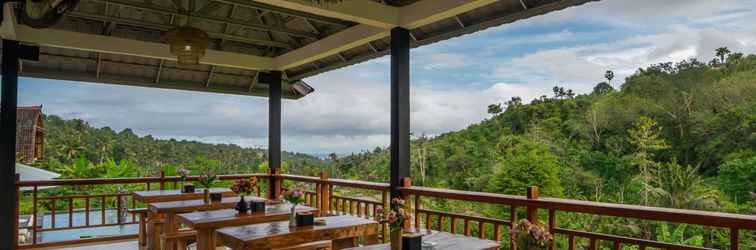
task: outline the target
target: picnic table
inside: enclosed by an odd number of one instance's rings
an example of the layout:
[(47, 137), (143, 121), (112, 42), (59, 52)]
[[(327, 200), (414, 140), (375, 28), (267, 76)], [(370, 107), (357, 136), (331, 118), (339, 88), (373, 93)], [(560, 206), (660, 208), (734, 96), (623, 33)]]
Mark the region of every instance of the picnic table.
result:
[[(198, 189), (193, 193), (182, 193), (181, 190), (162, 190), (140, 191), (135, 191), (133, 194), (134, 200), (144, 203), (166, 202), (175, 201), (199, 199), (204, 199), (204, 189)], [(146, 242), (148, 250), (159, 250), (161, 249), (159, 237), (161, 234), (162, 226), (158, 226), (162, 216), (161, 214), (155, 213), (148, 211), (147, 216), (146, 234), (147, 232)], [(223, 193), (223, 197), (234, 196), (234, 194), (229, 188), (210, 188), (209, 193)]]
[[(422, 241), (435, 243), (433, 250), (498, 250), (500, 246), (499, 242), (481, 239), (473, 237), (462, 235), (436, 231), (421, 230), (422, 237)], [(390, 244), (379, 244), (369, 246), (349, 248), (344, 250), (390, 250)]]
[(319, 225), (296, 227), (289, 227), (288, 222), (284, 221), (258, 224), (234, 227), (227, 227), (217, 230), (217, 236), (220, 242), (225, 246), (235, 250), (263, 250), (288, 247), (308, 243), (327, 240), (331, 240), (333, 245), (333, 249), (337, 250), (355, 246), (357, 237), (376, 237), (380, 224), (373, 220), (347, 215), (342, 216), (324, 217), (318, 218), (325, 221), (325, 225)]
[[(206, 203), (203, 199), (187, 200), (149, 203), (148, 209), (151, 213), (163, 215), (164, 220), (161, 234), (164, 235), (170, 235), (179, 232), (179, 223), (176, 222), (176, 214), (199, 211), (216, 210), (233, 208), (240, 199), (237, 195), (232, 197), (224, 197), (220, 202), (210, 202)], [(172, 250), (176, 248), (174, 241), (164, 239), (162, 242), (163, 249)], [(246, 196), (244, 201), (266, 201), (266, 199), (253, 196)], [(151, 237), (159, 237), (160, 235), (154, 236)]]
[[(266, 212), (258, 212), (239, 215), (235, 209), (227, 209), (177, 214), (175, 217), (177, 222), (190, 228), (194, 229), (197, 233), (197, 250), (208, 250), (215, 249), (216, 243), (216, 230), (220, 228), (278, 221), (284, 221), (288, 227), (288, 221), (291, 209), (291, 204), (284, 203), (266, 205)], [(316, 208), (300, 205), (296, 207), (296, 212), (317, 212)]]

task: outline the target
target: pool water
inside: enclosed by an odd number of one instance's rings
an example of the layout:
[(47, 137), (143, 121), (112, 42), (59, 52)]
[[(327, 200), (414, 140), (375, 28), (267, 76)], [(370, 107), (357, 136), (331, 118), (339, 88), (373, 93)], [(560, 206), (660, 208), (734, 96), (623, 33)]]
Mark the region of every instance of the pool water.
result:
[[(86, 238), (132, 234), (138, 233), (138, 224), (129, 224), (127, 225), (118, 225), (86, 228), (68, 229), (64, 229), (52, 231), (38, 232), (37, 237), (37, 242), (48, 242), (72, 240)], [(69, 227), (69, 218), (68, 211), (61, 211), (56, 213), (55, 220), (55, 228), (64, 228)], [(72, 215), (72, 227), (86, 226), (86, 220), (87, 214), (83, 211), (74, 211)], [(96, 226), (102, 224), (102, 214), (101, 210), (94, 210), (89, 212), (89, 226)], [(45, 213), (38, 221), (38, 226), (45, 229), (52, 229), (52, 217), (49, 213)], [(117, 223), (117, 210), (108, 208), (105, 212), (105, 224), (112, 224)], [(132, 217), (127, 212), (122, 222), (131, 222)]]

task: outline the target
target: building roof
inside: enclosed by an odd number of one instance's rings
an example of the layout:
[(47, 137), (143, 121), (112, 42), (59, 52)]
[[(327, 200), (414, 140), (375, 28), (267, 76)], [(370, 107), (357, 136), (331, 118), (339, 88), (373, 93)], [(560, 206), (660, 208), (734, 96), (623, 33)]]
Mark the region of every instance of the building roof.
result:
[(42, 105), (38, 106), (17, 107), (17, 127), (31, 128), (32, 127), (37, 126), (37, 122), (41, 119), (42, 113)]
[[(595, 0), (348, 0), (326, 7), (312, 5), (310, 0), (80, 0), (77, 7), (67, 12), (60, 22), (48, 29), (35, 29), (24, 24), (23, 20), (4, 21), (0, 36), (40, 45), (40, 62), (23, 62), (21, 72), (23, 76), (138, 86), (261, 96), (267, 96), (267, 84), (258, 82), (258, 72), (272, 70), (283, 70), (285, 79), (284, 98), (303, 98), (295, 89), (312, 89), (294, 87), (305, 78), (388, 54), (389, 50), (389, 30), (394, 27), (410, 28), (413, 47), (421, 46)], [(163, 39), (163, 33), (183, 24), (206, 30), (211, 39), (210, 46), (200, 65), (192, 66), (177, 65)]]
[[(61, 176), (60, 174), (42, 169), (32, 167), (24, 164), (16, 163), (16, 174), (19, 174), (20, 181), (37, 180), (51, 180), (57, 178)], [(32, 189), (32, 187), (24, 187), (20, 190), (24, 191), (28, 191)], [(38, 187), (43, 189), (46, 188), (51, 188), (49, 187)]]

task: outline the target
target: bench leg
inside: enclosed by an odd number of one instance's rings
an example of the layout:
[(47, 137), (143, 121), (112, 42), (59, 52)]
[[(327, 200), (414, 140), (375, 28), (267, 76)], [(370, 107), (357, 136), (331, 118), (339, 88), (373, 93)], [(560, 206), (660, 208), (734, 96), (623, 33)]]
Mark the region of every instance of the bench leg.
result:
[(143, 215), (139, 215), (139, 236), (138, 240), (140, 248), (141, 247), (145, 247), (147, 242), (146, 237), (147, 239), (146, 220), (145, 215), (141, 214)]

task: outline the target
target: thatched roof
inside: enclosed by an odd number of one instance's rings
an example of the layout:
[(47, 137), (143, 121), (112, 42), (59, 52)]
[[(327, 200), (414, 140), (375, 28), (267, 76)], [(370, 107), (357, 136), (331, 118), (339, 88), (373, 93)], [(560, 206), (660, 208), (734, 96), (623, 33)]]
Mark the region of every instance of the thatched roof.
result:
[[(309, 5), (308, 0), (82, 0), (75, 9), (67, 12), (61, 21), (49, 29), (42, 30), (29, 27), (23, 24), (3, 24), (0, 35), (41, 45), (40, 62), (24, 62), (21, 74), (25, 76), (151, 87), (262, 96), (267, 96), (267, 84), (258, 82), (258, 71), (282, 70), (285, 76), (284, 97), (299, 98), (304, 96), (289, 85), (307, 77), (385, 55), (389, 52), (388, 29), (398, 26), (410, 28), (414, 46), (420, 46), (580, 4), (594, 0), (348, 0), (338, 5), (326, 8)], [(162, 39), (164, 33), (182, 24), (190, 25), (206, 31), (211, 39), (209, 50), (198, 66), (177, 66)]]

